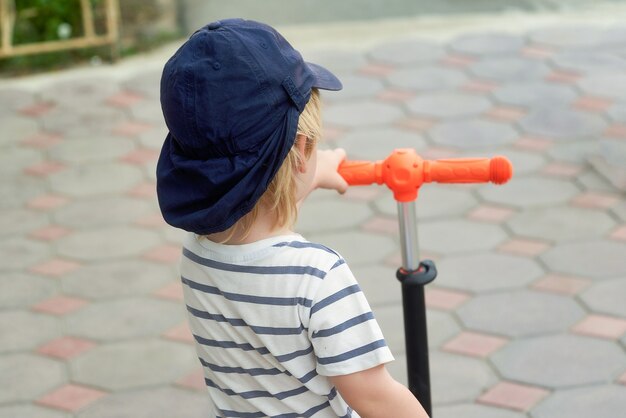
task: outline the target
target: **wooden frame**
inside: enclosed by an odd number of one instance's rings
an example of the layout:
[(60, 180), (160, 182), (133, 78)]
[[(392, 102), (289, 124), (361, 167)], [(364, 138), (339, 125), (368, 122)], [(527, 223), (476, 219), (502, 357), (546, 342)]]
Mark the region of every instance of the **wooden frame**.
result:
[(104, 0), (106, 20), (106, 33), (98, 36), (95, 31), (93, 15), (90, 0), (80, 0), (84, 36), (70, 39), (31, 43), (19, 45), (13, 45), (13, 26), (15, 22), (15, 0), (0, 0), (0, 21), (2, 40), (0, 47), (0, 59), (21, 55), (34, 54), (57, 51), (110, 45), (112, 56), (115, 60), (118, 56), (119, 24), (119, 5), (118, 0)]

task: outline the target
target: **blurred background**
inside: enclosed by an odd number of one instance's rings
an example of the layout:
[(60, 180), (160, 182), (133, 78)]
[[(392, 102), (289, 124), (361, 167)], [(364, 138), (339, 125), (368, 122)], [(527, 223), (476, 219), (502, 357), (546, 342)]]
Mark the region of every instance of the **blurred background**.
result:
[[(339, 1), (229, 0), (0, 0), (0, 418), (200, 417), (207, 408), (203, 376), (187, 325), (178, 268), (182, 232), (167, 226), (161, 218), (155, 194), (155, 163), (166, 132), (159, 104), (159, 79), (164, 63), (192, 31), (210, 21), (237, 16), (271, 22), (310, 61), (328, 67), (343, 80), (344, 91), (323, 94), (325, 147), (344, 147), (352, 159), (380, 160), (397, 147), (413, 147), (425, 158), (506, 156), (514, 163), (514, 179), (506, 185), (423, 185), (417, 205), (421, 256), (437, 261), (439, 277), (426, 288), (434, 411), (435, 417), (526, 418), (618, 418), (626, 407), (626, 1), (560, 0)], [(399, 381), (407, 382), (400, 285), (394, 275), (401, 261), (395, 201), (383, 186), (353, 187), (343, 196), (319, 190), (305, 203), (296, 228), (308, 238), (335, 248), (347, 259), (369, 300), (396, 359), (388, 368)]]

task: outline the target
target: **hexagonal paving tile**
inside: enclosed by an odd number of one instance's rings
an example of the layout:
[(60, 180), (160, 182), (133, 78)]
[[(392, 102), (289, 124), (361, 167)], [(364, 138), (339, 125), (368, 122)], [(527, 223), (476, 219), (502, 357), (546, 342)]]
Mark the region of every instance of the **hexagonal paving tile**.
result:
[(467, 77), (460, 71), (446, 68), (434, 67), (425, 67), (397, 70), (388, 76), (389, 84), (395, 87), (408, 89), (418, 91), (438, 91), (455, 88), (461, 85), (467, 81)]
[(379, 234), (347, 231), (343, 233), (339, 232), (319, 234), (308, 234), (307, 238), (314, 242), (318, 242), (329, 247), (338, 252), (344, 257), (350, 266), (356, 266), (360, 264), (369, 264), (385, 260), (390, 254), (399, 252), (399, 245), (395, 243), (393, 239)]
[(38, 165), (43, 162), (43, 156), (41, 152), (37, 150), (28, 149), (13, 147), (3, 150), (0, 156), (0, 175), (2, 178), (15, 177), (21, 175), (24, 170), (29, 171), (30, 167)]
[(115, 391), (124, 390), (146, 386), (171, 383), (192, 369), (197, 363), (197, 358), (192, 346), (158, 340), (140, 340), (104, 345), (95, 348), (71, 361), (70, 368), (73, 377), (76, 382)]
[[(417, 207), (417, 216), (418, 220), (440, 218), (445, 218), (462, 215), (478, 204), (476, 200), (468, 190), (454, 187), (445, 187), (438, 185), (430, 187), (426, 185), (419, 192)], [(386, 192), (384, 196), (375, 201), (376, 208), (384, 214), (391, 216), (397, 216), (397, 203), (393, 198), (391, 192)]]
[(46, 190), (47, 186), (45, 182), (38, 178), (25, 177), (23, 176), (12, 179), (9, 181), (4, 181), (0, 182), (0, 194), (3, 198), (0, 201), (0, 209), (11, 209), (22, 208), (25, 202), (31, 199), (35, 198), (44, 194)]
[[(500, 154), (506, 156), (512, 163), (515, 177), (522, 174), (526, 174), (535, 172), (545, 165), (546, 161), (545, 156), (537, 153), (508, 149), (501, 151)], [(495, 156), (495, 153), (490, 153), (485, 156)]]
[(39, 407), (32, 405), (18, 405), (14, 406), (0, 407), (0, 418), (32, 417), (43, 418), (71, 418), (70, 415), (63, 412)]
[(341, 80), (344, 87), (341, 91), (331, 95), (326, 95), (325, 99), (333, 102), (345, 100), (349, 100), (366, 99), (375, 96), (383, 90), (384, 90), (384, 86), (381, 81), (370, 77), (354, 75), (341, 76)]
[(33, 349), (44, 342), (57, 337), (60, 333), (61, 327), (58, 319), (54, 317), (25, 311), (2, 311), (0, 314), (0, 353)]
[(375, 60), (390, 64), (401, 65), (422, 64), (439, 60), (444, 55), (443, 47), (437, 43), (420, 40), (407, 40), (405, 41), (391, 42), (383, 44), (377, 47), (370, 52), (370, 57)]
[(0, 109), (5, 110), (15, 111), (30, 105), (34, 102), (35, 98), (33, 94), (27, 90), (15, 88), (5, 87), (0, 88)]
[(566, 50), (555, 55), (551, 59), (557, 67), (565, 70), (574, 71), (582, 73), (592, 73), (594, 74), (601, 73), (622, 72), (626, 70), (626, 60), (615, 55), (605, 51), (585, 50)]
[(107, 341), (148, 336), (155, 336), (176, 325), (180, 324), (185, 319), (184, 308), (182, 304), (167, 301), (145, 298), (130, 298), (118, 300), (94, 303), (77, 312), (67, 315), (66, 320), (67, 328), (70, 335), (80, 336), (97, 340), (103, 340)]
[(515, 106), (524, 106), (528, 107), (540, 105), (553, 104), (566, 104), (570, 103), (576, 99), (577, 95), (574, 89), (570, 86), (551, 84), (539, 81), (533, 81), (531, 82), (520, 82), (504, 84), (493, 92), (495, 99), (502, 103)]
[(626, 410), (626, 386), (606, 385), (604, 386), (583, 387), (574, 389), (558, 391), (545, 400), (532, 411), (533, 417), (540, 418), (585, 418), (589, 417), (600, 418), (615, 418), (621, 413)]
[[(298, 216), (297, 230), (303, 233), (329, 231), (352, 228), (357, 226), (373, 215), (371, 209), (365, 204), (361, 202), (335, 198), (335, 199), (311, 201), (304, 203)], [(325, 221), (320, 222), (321, 218)]]
[(419, 149), (425, 147), (425, 140), (419, 135), (404, 130), (386, 127), (378, 128), (356, 129), (351, 131), (342, 137), (338, 144), (342, 147), (346, 149), (349, 159), (355, 160), (360, 159), (376, 161), (384, 159), (393, 150), (397, 148), (410, 148)]
[(57, 284), (51, 279), (28, 275), (20, 272), (1, 273), (0, 278), (0, 306), (1, 309), (24, 307), (32, 305), (57, 293)]
[(543, 272), (537, 263), (527, 258), (495, 253), (482, 253), (476, 254), (448, 257), (437, 263), (438, 276), (437, 285), (472, 291), (477, 293), (496, 290), (519, 288), (524, 287), (541, 276)]
[(488, 250), (495, 247), (506, 239), (506, 234), (499, 226), (480, 223), (463, 220), (448, 220), (444, 221), (436, 221), (426, 222), (421, 225), (419, 230), (420, 244), (423, 249), (433, 251), (442, 254), (447, 254), (472, 251)]
[(487, 388), (494, 384), (497, 380), (495, 375), (488, 365), (481, 361), (463, 356), (444, 353), (435, 352), (430, 356), (431, 364), (431, 382), (433, 403), (447, 404), (472, 401)]
[(496, 32), (488, 32), (465, 35), (460, 37), (450, 43), (450, 47), (455, 51), (462, 53), (474, 55), (486, 55), (510, 53), (515, 53), (521, 49), (524, 43), (523, 39), (518, 36), (506, 33)]
[(586, 164), (588, 162), (589, 156), (600, 154), (600, 146), (599, 141), (595, 140), (592, 141), (588, 140), (578, 140), (580, 141), (558, 144), (548, 150), (548, 155), (557, 160), (582, 164)]
[(357, 103), (341, 104), (334, 104), (326, 108), (325, 118), (328, 122), (338, 126), (354, 127), (358, 127), (379, 125), (392, 122), (401, 118), (404, 114), (400, 107), (373, 101), (361, 101)]
[(8, 271), (24, 269), (48, 258), (50, 253), (49, 245), (22, 238), (9, 238), (0, 241), (0, 258), (2, 262), (0, 265), (0, 271)]
[(102, 163), (100, 164), (94, 164), (74, 166), (55, 174), (50, 177), (51, 186), (54, 191), (76, 197), (89, 196), (95, 196), (113, 193), (120, 193), (128, 190), (140, 183), (143, 178), (143, 174), (140, 169), (125, 164), (111, 163)]
[(0, 357), (0, 385), (3, 389), (0, 392), (0, 404), (27, 401), (32, 401), (48, 391), (65, 383), (67, 379), (66, 368), (63, 363), (33, 355), (20, 353), (22, 354), (6, 355)]
[(626, 356), (621, 349), (614, 343), (597, 339), (563, 334), (546, 336), (537, 338), (514, 341), (493, 355), (492, 359), (495, 366), (505, 378), (552, 388), (563, 388), (581, 385), (587, 385), (610, 382), (620, 372), (626, 367)]
[[(102, 106), (95, 106), (91, 103), (88, 105), (80, 107), (71, 106), (66, 104), (58, 106), (43, 115), (40, 119), (45, 130), (53, 132), (65, 132), (76, 130), (83, 133), (79, 136), (90, 138), (84, 133), (87, 126), (91, 133), (99, 131), (110, 131), (113, 127), (122, 123), (128, 120), (128, 115), (123, 110), (115, 108)], [(70, 133), (68, 136), (72, 137), (74, 134)]]
[(512, 205), (524, 208), (553, 205), (566, 202), (580, 192), (573, 184), (567, 181), (555, 179), (548, 179), (541, 177), (525, 177), (523, 178), (515, 178), (504, 186), (500, 187), (495, 187), (492, 185), (486, 185), (479, 188), (480, 195), (489, 202), (507, 205)]
[(461, 332), (461, 328), (451, 313), (435, 310), (427, 310), (428, 345), (433, 348), (438, 347), (456, 335)]
[(163, 69), (157, 68), (155, 69), (147, 69), (138, 73), (122, 83), (122, 87), (130, 91), (139, 93), (153, 99), (158, 99), (160, 95), (160, 81)]
[(186, 390), (168, 387), (158, 387), (158, 388), (114, 394), (102, 399), (80, 412), (77, 416), (81, 418), (141, 417), (164, 418), (190, 418), (204, 416), (211, 416), (212, 406), (208, 397), (205, 393), (196, 393)]
[(522, 290), (503, 293), (480, 295), (465, 303), (458, 311), (461, 320), (468, 328), (481, 331), (513, 337), (529, 336), (562, 331), (566, 330), (585, 316), (583, 309), (574, 301), (567, 297), (553, 294)]
[(615, 121), (624, 123), (625, 121), (626, 123), (626, 103), (617, 103), (609, 108), (608, 111), (609, 116)]
[(2, 216), (0, 219), (0, 237), (21, 235), (48, 225), (49, 222), (47, 214), (26, 209), (16, 209), (12, 210), (3, 211)]
[(590, 76), (578, 82), (582, 90), (587, 93), (598, 96), (606, 97), (614, 99), (622, 99), (626, 94), (626, 76), (622, 73), (618, 73), (614, 74), (601, 74)]
[(467, 403), (467, 404), (444, 406), (435, 406), (433, 413), (438, 418), (457, 418), (461, 417), (468, 418), (523, 418), (527, 416), (524, 414), (499, 408)]
[(595, 278), (612, 278), (626, 275), (626, 264), (624, 261), (624, 254), (626, 254), (626, 244), (612, 241), (589, 241), (585, 242), (569, 243), (560, 245), (549, 250), (540, 256), (550, 269), (557, 272), (579, 276)]
[(0, 118), (0, 124), (5, 132), (11, 132), (11, 135), (2, 135), (0, 138), (0, 146), (10, 146), (25, 138), (36, 134), (40, 130), (38, 122), (29, 118), (12, 115), (9, 117), (7, 116)]
[[(624, 302), (624, 295), (626, 295), (626, 279), (620, 278), (612, 280), (594, 284), (581, 295), (583, 301), (595, 312), (604, 313), (619, 316), (626, 318), (626, 305)], [(625, 260), (622, 258), (622, 262)]]
[(50, 84), (41, 89), (40, 94), (42, 100), (47, 101), (77, 105), (90, 105), (93, 107), (94, 104), (101, 101), (119, 91), (119, 85), (111, 78), (99, 78), (87, 77), (83, 79), (68, 79)]
[(58, 252), (63, 256), (88, 261), (93, 261), (113, 259), (121, 257), (132, 256), (138, 255), (156, 246), (161, 242), (158, 233), (134, 227), (112, 226), (110, 227), (78, 231), (57, 241)]
[(438, 124), (429, 131), (430, 137), (437, 143), (444, 145), (467, 149), (484, 148), (491, 148), (512, 143), (517, 139), (518, 134), (510, 125), (479, 119), (463, 119), (465, 120), (448, 121)]
[(604, 212), (597, 210), (593, 210), (563, 206), (545, 208), (525, 211), (518, 214), (508, 221), (508, 224), (515, 233), (520, 236), (558, 241), (568, 241), (603, 236), (615, 226), (615, 222)]
[(154, 213), (156, 208), (154, 202), (135, 198), (115, 196), (98, 196), (93, 199), (73, 201), (63, 207), (56, 210), (52, 215), (56, 223), (66, 226), (81, 229), (86, 228), (110, 226), (125, 224), (129, 224), (144, 216)]
[(110, 136), (101, 135), (102, 137), (93, 137), (83, 140), (76, 139), (72, 140), (66, 140), (50, 148), (48, 152), (51, 159), (64, 162), (81, 164), (107, 161), (122, 157), (137, 147), (130, 139), (124, 138), (118, 138), (111, 140)]
[(132, 260), (122, 260), (120, 261), (111, 261), (100, 264), (90, 264), (64, 276), (61, 280), (63, 290), (67, 294), (93, 299), (103, 299), (117, 297), (138, 296), (148, 294), (173, 280), (178, 280), (178, 273), (163, 266), (146, 261)]
[(567, 141), (599, 134), (606, 128), (607, 124), (600, 116), (595, 115), (585, 112), (559, 107), (543, 107), (533, 109), (529, 114), (520, 121), (522, 128), (530, 134), (548, 137), (556, 140)]
[(422, 94), (408, 101), (407, 105), (410, 111), (414, 114), (422, 116), (438, 118), (452, 118), (465, 117), (479, 114), (484, 112), (492, 106), (489, 101), (482, 97), (474, 95), (446, 92), (438, 92), (434, 93), (428, 93)]
[(538, 79), (546, 76), (550, 71), (549, 67), (541, 62), (528, 60), (513, 56), (511, 57), (506, 57), (490, 58), (476, 62), (469, 67), (469, 71), (473, 74), (482, 79), (490, 79), (500, 81), (520, 81), (532, 79)]

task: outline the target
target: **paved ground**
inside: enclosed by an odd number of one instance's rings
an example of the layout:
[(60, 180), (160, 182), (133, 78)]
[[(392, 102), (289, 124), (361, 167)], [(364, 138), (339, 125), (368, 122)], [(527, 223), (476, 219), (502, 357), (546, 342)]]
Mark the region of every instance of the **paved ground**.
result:
[[(609, 149), (614, 156), (624, 152), (626, 136), (626, 27), (572, 26), (556, 26), (515, 34), (495, 31), (465, 33), (444, 42), (394, 36), (374, 46), (346, 52), (328, 47), (313, 49), (307, 58), (336, 70), (346, 87), (342, 93), (326, 95), (327, 143), (345, 147), (352, 158), (382, 159), (395, 147), (410, 146), (428, 158), (505, 155), (515, 163), (515, 179), (505, 186), (423, 186), (418, 207), (422, 255), (438, 260), (440, 276), (427, 290), (435, 416), (497, 418), (616, 418), (626, 411), (626, 200), (623, 193), (589, 166), (588, 158)], [(164, 133), (158, 101), (158, 78), (164, 55), (131, 59), (132, 66), (85, 70), (0, 83), (0, 375), (0, 418), (199, 417), (206, 406), (200, 371), (185, 322), (176, 265), (181, 234), (163, 225), (154, 197), (155, 161)], [(397, 359), (390, 367), (397, 379), (406, 380), (399, 287), (393, 276), (400, 259), (394, 203), (387, 189), (367, 187), (353, 189), (343, 198), (322, 191), (307, 202), (298, 225), (306, 236), (337, 248), (351, 264), (369, 298)]]

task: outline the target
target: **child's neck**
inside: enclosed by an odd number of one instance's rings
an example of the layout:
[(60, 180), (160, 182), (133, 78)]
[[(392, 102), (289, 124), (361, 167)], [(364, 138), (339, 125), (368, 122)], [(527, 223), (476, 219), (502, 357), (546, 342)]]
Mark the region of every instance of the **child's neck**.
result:
[(276, 227), (273, 213), (266, 211), (259, 211), (257, 218), (245, 236), (242, 232), (237, 230), (233, 233), (227, 231), (211, 234), (206, 236), (209, 240), (229, 245), (238, 245), (251, 243), (275, 236), (289, 234), (294, 232), (288, 226)]

